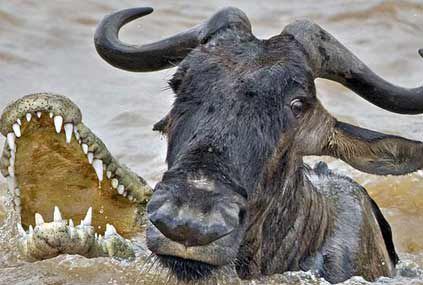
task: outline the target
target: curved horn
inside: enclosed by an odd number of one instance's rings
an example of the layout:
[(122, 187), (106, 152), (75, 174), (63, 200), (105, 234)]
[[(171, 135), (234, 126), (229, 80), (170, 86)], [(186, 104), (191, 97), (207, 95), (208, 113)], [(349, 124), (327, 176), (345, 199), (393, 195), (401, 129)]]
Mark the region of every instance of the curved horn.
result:
[[(418, 114), (423, 113), (423, 87), (409, 89), (396, 86), (388, 82), (377, 75), (350, 51), (339, 42), (330, 34), (316, 24), (309, 21), (297, 21), (285, 27), (284, 32), (293, 35), (304, 47), (309, 57), (310, 63), (314, 73), (315, 78), (323, 78), (339, 82), (373, 104), (389, 111), (404, 114)], [(419, 53), (423, 56), (423, 52), (420, 49)]]
[(115, 67), (129, 71), (140, 72), (154, 71), (167, 68), (173, 67), (177, 64), (194, 48), (221, 29), (235, 25), (247, 31), (251, 32), (251, 25), (244, 13), (238, 9), (229, 7), (221, 10), (215, 14), (212, 18), (203, 24), (198, 25), (186, 31), (156, 42), (140, 46), (129, 45), (124, 43), (119, 40), (118, 35), (120, 28), (127, 23), (138, 18), (152, 13), (154, 9), (147, 7), (142, 8), (134, 8), (119, 11), (105, 17), (98, 26), (96, 31), (94, 40), (97, 51), (103, 59)]

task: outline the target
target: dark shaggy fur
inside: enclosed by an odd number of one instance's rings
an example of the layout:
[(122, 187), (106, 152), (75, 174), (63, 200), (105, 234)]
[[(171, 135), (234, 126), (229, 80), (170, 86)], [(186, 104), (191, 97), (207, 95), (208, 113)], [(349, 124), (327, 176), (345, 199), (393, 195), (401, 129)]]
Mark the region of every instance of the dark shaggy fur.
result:
[[(167, 159), (169, 169), (163, 180), (176, 179), (183, 180), (187, 175), (201, 171), (213, 179), (221, 181), (234, 191), (247, 199), (246, 213), (247, 227), (235, 263), (239, 275), (244, 278), (251, 278), (260, 274), (280, 273), (289, 270), (313, 270), (331, 282), (338, 282), (358, 274), (372, 280), (378, 276), (391, 274), (389, 267), (381, 266), (379, 271), (365, 270), (361, 267), (380, 260), (387, 249), (392, 259), (385, 262), (395, 264), (397, 260), (393, 246), (389, 227), (378, 209), (362, 187), (350, 180), (336, 175), (319, 165), (316, 169), (304, 168), (299, 150), (302, 145), (295, 145), (295, 136), (301, 128), (301, 121), (296, 119), (289, 108), (289, 102), (296, 98), (301, 98), (304, 104), (304, 112), (311, 111), (317, 102), (313, 80), (302, 46), (290, 35), (282, 35), (262, 41), (240, 31), (230, 30), (215, 36), (212, 41), (198, 47), (186, 57), (169, 83), (177, 96), (170, 114), (154, 127), (166, 133), (169, 139)], [(177, 277), (183, 280), (197, 280), (208, 276), (211, 271), (200, 263), (176, 258), (167, 257), (161, 261), (167, 267), (171, 268)], [(381, 231), (387, 247), (380, 248), (376, 243)], [(307, 177), (311, 174), (320, 178), (321, 182), (312, 184)], [(374, 250), (372, 256), (362, 256), (363, 249)], [(364, 233), (367, 239), (364, 245), (359, 245)], [(172, 195), (184, 195), (182, 191)], [(356, 240), (348, 245), (351, 238)], [(368, 235), (367, 227), (372, 229)]]

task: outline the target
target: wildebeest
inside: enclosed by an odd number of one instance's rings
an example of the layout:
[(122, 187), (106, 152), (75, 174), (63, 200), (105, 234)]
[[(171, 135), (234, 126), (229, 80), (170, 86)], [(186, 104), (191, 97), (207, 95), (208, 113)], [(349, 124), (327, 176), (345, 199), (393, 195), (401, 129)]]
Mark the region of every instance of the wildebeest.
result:
[(317, 98), (314, 82), (315, 78), (324, 78), (339, 82), (370, 102), (386, 110), (404, 114), (423, 113), (423, 88), (407, 89), (395, 86), (379, 77), (330, 34), (313, 22), (297, 21), (286, 26), (280, 34), (265, 40), (258, 39), (252, 34), (250, 22), (243, 12), (235, 8), (223, 8), (204, 23), (169, 38), (141, 46), (128, 45), (118, 39), (119, 29), (128, 22), (151, 13), (152, 8), (135, 8), (121, 11), (105, 17), (96, 31), (95, 42), (97, 50), (104, 59), (115, 67), (134, 72), (146, 72), (179, 66), (169, 83), (176, 96), (172, 109), (165, 118), (154, 126), (168, 138), (167, 170), (155, 189), (147, 210), (149, 221), (147, 232), (147, 245), (165, 267), (169, 268), (181, 280), (202, 280), (226, 265), (234, 265), (240, 278), (248, 278), (294, 270), (311, 270), (333, 283), (345, 280), (356, 274), (373, 281), (380, 276), (393, 276), (398, 259), (392, 239), (390, 227), (376, 204), (368, 195), (364, 188), (349, 178), (333, 173), (323, 162), (312, 168), (302, 163), (305, 155), (328, 155), (341, 159), (360, 171), (380, 175), (402, 175), (422, 168), (422, 143), (357, 127), (337, 120), (326, 111)]

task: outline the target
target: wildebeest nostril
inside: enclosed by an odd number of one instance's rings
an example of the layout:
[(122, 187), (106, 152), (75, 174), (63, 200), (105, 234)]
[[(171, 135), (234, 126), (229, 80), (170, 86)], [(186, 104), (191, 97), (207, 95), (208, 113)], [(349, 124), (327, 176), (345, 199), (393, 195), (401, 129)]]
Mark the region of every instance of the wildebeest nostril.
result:
[(234, 230), (237, 225), (231, 219), (227, 219), (220, 213), (213, 212), (206, 214), (199, 213), (192, 209), (186, 208), (188, 207), (177, 208), (170, 203), (164, 203), (161, 207), (149, 212), (148, 213), (148, 218), (159, 231), (168, 238), (172, 240), (188, 246), (197, 246), (206, 245), (228, 234)]

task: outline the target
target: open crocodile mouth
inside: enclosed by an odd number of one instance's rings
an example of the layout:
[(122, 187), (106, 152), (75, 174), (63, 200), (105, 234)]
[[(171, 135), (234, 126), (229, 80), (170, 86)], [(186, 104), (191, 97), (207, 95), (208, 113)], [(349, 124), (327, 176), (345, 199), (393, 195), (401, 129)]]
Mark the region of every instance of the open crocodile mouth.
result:
[(125, 257), (133, 254), (130, 242), (125, 239), (133, 236), (140, 228), (143, 207), (141, 203), (145, 202), (151, 191), (146, 182), (114, 159), (100, 139), (95, 136), (82, 122), (81, 112), (75, 104), (65, 97), (49, 94), (32, 94), (24, 97), (6, 107), (0, 119), (0, 131), (7, 138), (0, 163), (0, 169), (8, 182), (8, 194), (12, 196), (14, 210), (20, 215), (21, 221), (17, 228), (20, 235), (19, 246), (23, 255), (29, 258), (41, 259), (55, 256), (62, 253), (77, 253), (88, 257), (109, 255)]

